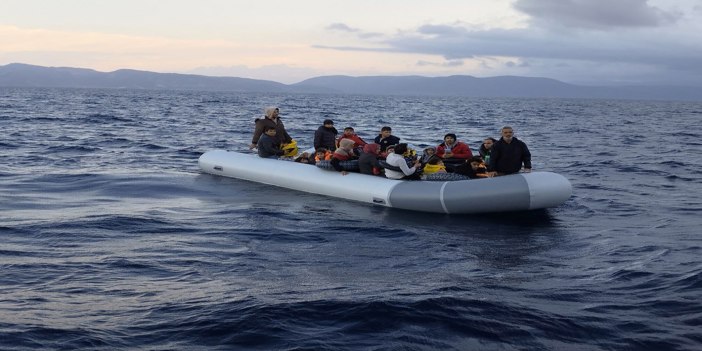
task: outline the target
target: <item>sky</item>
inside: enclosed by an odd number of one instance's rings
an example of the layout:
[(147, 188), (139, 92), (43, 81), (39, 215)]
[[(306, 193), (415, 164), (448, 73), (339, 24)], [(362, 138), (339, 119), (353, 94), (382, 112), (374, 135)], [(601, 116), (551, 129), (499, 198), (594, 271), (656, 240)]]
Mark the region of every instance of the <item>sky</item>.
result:
[(373, 76), (378, 75), (410, 75), (433, 76), (466, 75), (485, 77), (508, 75), (551, 78), (570, 83), (592, 85), (665, 84), (702, 86), (702, 0), (292, 0), (2, 0), (0, 7), (0, 64), (23, 63), (43, 66), (88, 68), (106, 72), (124, 68), (161, 72), (187, 73), (272, 80), (288, 84), (323, 75)]

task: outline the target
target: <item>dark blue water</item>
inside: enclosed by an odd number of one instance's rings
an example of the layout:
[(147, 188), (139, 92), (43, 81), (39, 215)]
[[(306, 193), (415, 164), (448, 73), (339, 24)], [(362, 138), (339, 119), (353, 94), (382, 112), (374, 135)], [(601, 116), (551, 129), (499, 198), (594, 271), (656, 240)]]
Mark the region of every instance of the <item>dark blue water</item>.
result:
[[(542, 99), (493, 99), (243, 94), (157, 91), (0, 89), (0, 350), (51, 349), (128, 349), (173, 350), (187, 349), (404, 350), (702, 350), (702, 198), (702, 103)], [(437, 144), (446, 132), (455, 132), (476, 151), (482, 137), (497, 135), (498, 128), (509, 123), (532, 150), (535, 170), (555, 171), (571, 179), (574, 196), (559, 208), (535, 212), (472, 216), (423, 214), (383, 208), (199, 173), (196, 159), (207, 149), (246, 150), (254, 121), (266, 105), (279, 105), (288, 130), (304, 146), (310, 146), (315, 128), (326, 118), (333, 118), (339, 127), (351, 125), (368, 140), (384, 125), (392, 125), (396, 135), (417, 145)]]

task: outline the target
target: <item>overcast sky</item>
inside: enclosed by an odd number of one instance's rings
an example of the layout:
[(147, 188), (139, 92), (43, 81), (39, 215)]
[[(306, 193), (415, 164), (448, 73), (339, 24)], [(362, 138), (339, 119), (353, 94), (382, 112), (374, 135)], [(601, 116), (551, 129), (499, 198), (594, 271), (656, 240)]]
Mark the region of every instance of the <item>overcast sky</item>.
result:
[(702, 85), (702, 0), (293, 0), (118, 0), (3, 0), (0, 9), (0, 65), (16, 62), (48, 66), (82, 67), (105, 71), (127, 68), (163, 72), (192, 73), (265, 79), (289, 83), (320, 75), (407, 75), (442, 76), (459, 74), (481, 77), (508, 75), (547, 77), (578, 84), (608, 84), (657, 83)]

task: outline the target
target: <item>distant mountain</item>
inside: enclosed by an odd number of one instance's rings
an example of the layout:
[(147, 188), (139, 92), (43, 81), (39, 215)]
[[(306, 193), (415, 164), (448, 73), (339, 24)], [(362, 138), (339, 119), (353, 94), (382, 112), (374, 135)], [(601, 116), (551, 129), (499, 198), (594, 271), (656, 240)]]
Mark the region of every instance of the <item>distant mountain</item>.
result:
[(45, 67), (15, 63), (0, 67), (0, 87), (62, 87), (95, 88), (156, 89), (222, 91), (287, 93), (311, 93), (438, 96), (550, 98), (593, 98), (663, 100), (683, 100), (702, 101), (702, 87), (666, 86), (580, 86), (546, 78), (507, 76), (482, 78), (460, 75), (444, 77), (402, 76), (369, 76), (365, 77), (333, 76), (316, 77), (291, 85), (270, 81), (231, 77), (213, 77), (187, 74), (159, 73), (124, 69), (111, 72), (100, 72), (89, 69), (58, 67)]
[(502, 77), (480, 78), (468, 76), (429, 77), (415, 76), (378, 76), (360, 77), (338, 76), (326, 76), (309, 79), (291, 86), (298, 88), (321, 89), (333, 90), (350, 94), (376, 94), (409, 95), (454, 96), (497, 97), (562, 97), (565, 91), (575, 91), (578, 87), (555, 80), (544, 78), (511, 77), (507, 76)]
[(310, 79), (291, 85), (296, 88), (321, 91), (325, 90), (348, 94), (422, 95), (439, 96), (491, 97), (556, 98), (594, 98), (664, 100), (702, 100), (702, 87), (660, 86), (582, 86), (565, 83), (554, 79), (510, 76), (479, 78), (468, 76), (430, 77), (412, 76), (373, 76), (367, 77), (325, 76)]
[(0, 67), (0, 86), (11, 87), (65, 87), (88, 88), (120, 88), (143, 89), (158, 89), (223, 91), (280, 92), (286, 92), (291, 89), (284, 84), (270, 81), (230, 77), (211, 77), (195, 75), (163, 73), (123, 69), (106, 73), (89, 69), (58, 67), (46, 67), (14, 63)]

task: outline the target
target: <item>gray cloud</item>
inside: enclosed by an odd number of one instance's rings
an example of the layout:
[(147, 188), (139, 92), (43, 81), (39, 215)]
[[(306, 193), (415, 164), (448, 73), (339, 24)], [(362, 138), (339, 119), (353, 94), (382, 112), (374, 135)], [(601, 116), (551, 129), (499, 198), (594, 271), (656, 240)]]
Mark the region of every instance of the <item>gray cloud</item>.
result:
[(329, 25), (325, 28), (328, 30), (340, 31), (347, 32), (359, 32), (359, 29), (355, 28), (353, 28), (343, 23), (334, 23)]
[(654, 27), (667, 25), (676, 21), (682, 17), (681, 13), (667, 12), (649, 5), (647, 0), (518, 0), (513, 4), (514, 8), (530, 16), (535, 24), (558, 25), (570, 27), (597, 28), (605, 29), (619, 27)]
[(432, 62), (424, 60), (420, 60), (417, 62), (417, 66), (425, 66), (446, 67), (456, 67), (461, 66), (465, 64), (463, 60), (455, 60), (440, 62)]
[(389, 51), (440, 55), (449, 60), (456, 60), (486, 56), (531, 58), (555, 60), (586, 61), (603, 63), (631, 63), (651, 65), (673, 70), (702, 72), (702, 48), (698, 46), (684, 45), (669, 37), (658, 36), (654, 39), (652, 35), (631, 33), (614, 36), (603, 32), (581, 33), (576, 36), (546, 32), (542, 30), (527, 29), (470, 31), (464, 28), (449, 28), (449, 26), (432, 26), (431, 28), (421, 27), (415, 35), (398, 36), (384, 41)]
[[(702, 48), (696, 31), (685, 31), (664, 25), (677, 20), (680, 16), (651, 6), (644, 0), (518, 0), (514, 5), (532, 17), (528, 27), (515, 29), (494, 29), (484, 30), (469, 28), (460, 23), (423, 25), (413, 30), (403, 30), (391, 35), (371, 36), (363, 39), (369, 44), (365, 47), (342, 47), (318, 45), (314, 47), (338, 50), (404, 53), (441, 56), (446, 63), (474, 59), (487, 71), (502, 74), (539, 75), (558, 79), (616, 81), (662, 81), (700, 85), (702, 81)], [(418, 66), (441, 65), (427, 61), (419, 61)]]
[(335, 23), (328, 25), (325, 29), (333, 31), (352, 33), (356, 34), (359, 38), (364, 39), (372, 39), (382, 37), (385, 35), (381, 33), (371, 32), (364, 32), (357, 28), (355, 28), (343, 23)]

